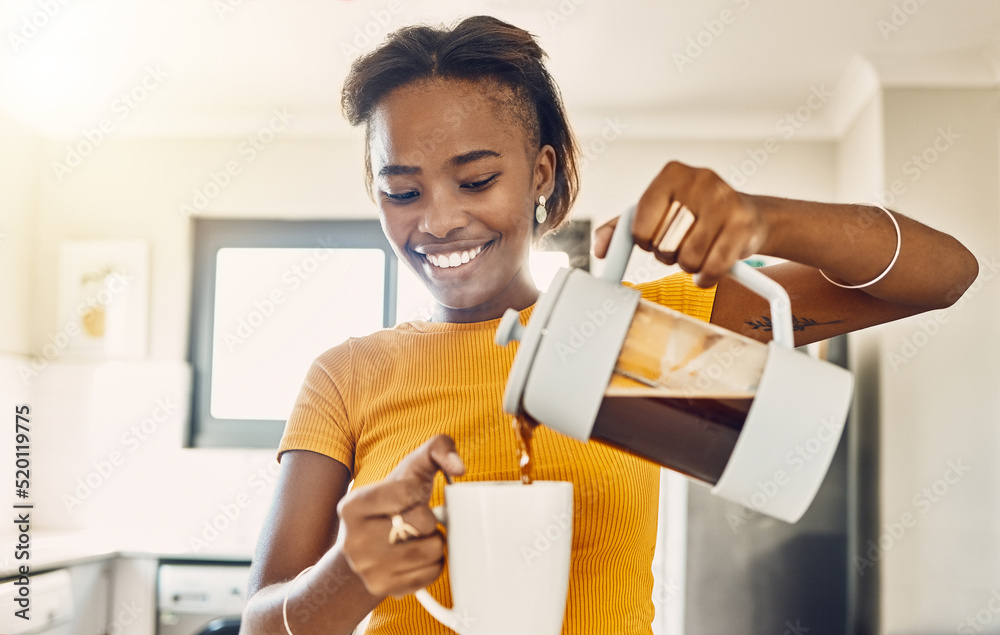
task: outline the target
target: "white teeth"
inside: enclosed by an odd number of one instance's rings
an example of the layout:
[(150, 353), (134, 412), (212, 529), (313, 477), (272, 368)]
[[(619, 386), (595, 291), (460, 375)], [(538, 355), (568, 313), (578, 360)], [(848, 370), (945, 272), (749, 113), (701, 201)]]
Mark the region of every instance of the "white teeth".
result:
[(484, 245), (481, 245), (473, 249), (460, 252), (454, 252), (450, 254), (426, 254), (425, 256), (430, 263), (435, 266), (441, 268), (450, 268), (457, 267), (469, 262), (474, 259), (482, 252)]

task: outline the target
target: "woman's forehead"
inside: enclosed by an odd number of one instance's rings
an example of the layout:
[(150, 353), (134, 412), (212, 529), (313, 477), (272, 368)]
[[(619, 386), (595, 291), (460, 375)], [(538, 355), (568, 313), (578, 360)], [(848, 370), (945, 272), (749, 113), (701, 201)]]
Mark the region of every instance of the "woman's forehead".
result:
[(439, 79), (410, 84), (393, 90), (375, 108), (369, 126), (369, 143), (373, 166), (377, 174), (380, 165), (392, 163), (418, 165), (433, 161), (445, 161), (473, 150), (488, 149), (504, 155), (511, 154), (513, 149), (528, 147), (527, 131), (513, 105), (514, 97), (510, 89), (491, 83)]

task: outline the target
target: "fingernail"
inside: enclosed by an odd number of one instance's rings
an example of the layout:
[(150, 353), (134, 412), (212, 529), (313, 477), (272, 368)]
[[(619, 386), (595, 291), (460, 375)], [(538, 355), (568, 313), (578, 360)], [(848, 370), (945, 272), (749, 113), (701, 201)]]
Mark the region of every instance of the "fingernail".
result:
[(452, 451), (446, 457), (446, 461), (448, 465), (449, 472), (455, 473), (460, 472), (464, 472), (465, 468), (464, 463), (461, 458), (456, 452)]

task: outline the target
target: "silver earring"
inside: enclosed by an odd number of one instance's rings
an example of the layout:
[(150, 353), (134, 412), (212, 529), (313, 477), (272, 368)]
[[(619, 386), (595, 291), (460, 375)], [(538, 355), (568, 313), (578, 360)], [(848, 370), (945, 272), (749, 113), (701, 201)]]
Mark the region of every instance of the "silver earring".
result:
[(536, 221), (540, 224), (544, 223), (547, 218), (548, 212), (545, 206), (545, 197), (540, 195), (538, 204), (535, 209), (535, 217)]

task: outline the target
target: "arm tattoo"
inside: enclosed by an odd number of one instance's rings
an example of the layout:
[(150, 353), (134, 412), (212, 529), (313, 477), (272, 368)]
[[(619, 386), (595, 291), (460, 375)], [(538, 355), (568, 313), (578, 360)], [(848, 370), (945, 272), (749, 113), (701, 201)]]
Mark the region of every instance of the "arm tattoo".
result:
[[(792, 321), (793, 331), (803, 331), (808, 327), (842, 323), (844, 320), (834, 320), (826, 322), (818, 322), (814, 319), (810, 318), (802, 318), (793, 316)], [(754, 320), (749, 320), (745, 322), (754, 330), (762, 330), (769, 333), (772, 329), (772, 325), (770, 317), (762, 315), (760, 319)]]

